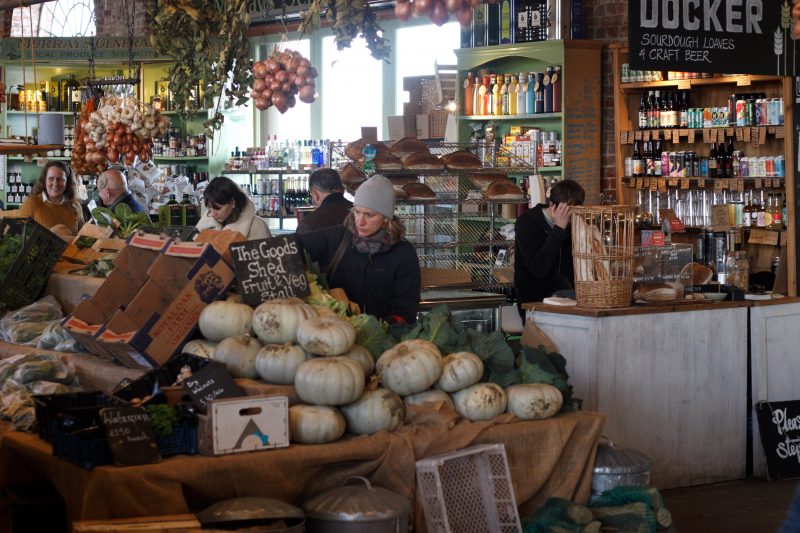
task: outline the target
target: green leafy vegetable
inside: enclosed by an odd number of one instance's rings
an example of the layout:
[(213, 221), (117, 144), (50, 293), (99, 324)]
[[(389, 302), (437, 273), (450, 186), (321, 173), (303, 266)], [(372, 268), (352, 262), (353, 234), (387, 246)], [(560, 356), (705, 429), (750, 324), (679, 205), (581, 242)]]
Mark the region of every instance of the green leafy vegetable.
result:
[(394, 343), (393, 339), (386, 333), (386, 323), (381, 321), (372, 315), (365, 314), (349, 316), (350, 322), (356, 330), (357, 334), (356, 339), (356, 344), (363, 346), (377, 359), (383, 352), (391, 347)]
[(92, 215), (99, 226), (105, 227), (109, 226), (113, 228), (116, 234), (123, 238), (128, 238), (137, 228), (150, 224), (150, 219), (147, 213), (142, 212), (134, 213), (129, 205), (124, 203), (120, 203), (115, 207), (113, 211), (105, 207), (98, 207), (92, 210)]
[(566, 360), (563, 355), (556, 352), (548, 352), (541, 344), (538, 348), (524, 347), (519, 359), (519, 383), (546, 383), (554, 386), (561, 391), (564, 400), (562, 411), (572, 410), (572, 400), (573, 388), (568, 381), (569, 376), (566, 370)]
[(446, 305), (438, 305), (426, 314), (419, 318), (416, 324), (402, 336), (400, 340), (423, 339), (436, 344), (443, 353), (450, 353), (467, 350), (469, 345), (466, 331), (461, 321), (455, 318)]
[(165, 404), (152, 404), (147, 406), (146, 410), (153, 428), (157, 435), (164, 437), (171, 435), (175, 424), (180, 421), (180, 415), (176, 409)]

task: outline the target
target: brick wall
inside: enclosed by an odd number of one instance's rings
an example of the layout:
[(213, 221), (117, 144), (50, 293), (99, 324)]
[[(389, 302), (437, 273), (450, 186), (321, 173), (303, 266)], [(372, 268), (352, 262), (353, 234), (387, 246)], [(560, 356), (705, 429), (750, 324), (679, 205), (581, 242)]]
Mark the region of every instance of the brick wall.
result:
[[(127, 36), (127, 30), (124, 6), (125, 2), (122, 0), (95, 0), (96, 15), (97, 23), (97, 34), (104, 36)], [(149, 35), (146, 11), (147, 0), (132, 0), (135, 6), (134, 31), (134, 35)]]
[[(602, 111), (602, 163), (601, 192), (610, 193), (616, 193), (616, 177), (614, 146), (614, 101), (611, 50), (605, 47), (602, 53), (602, 89), (601, 93)], [(588, 30), (587, 38), (602, 41), (607, 44), (619, 42), (627, 42), (628, 27), (627, 22), (627, 0), (584, 0), (584, 11), (585, 23)]]

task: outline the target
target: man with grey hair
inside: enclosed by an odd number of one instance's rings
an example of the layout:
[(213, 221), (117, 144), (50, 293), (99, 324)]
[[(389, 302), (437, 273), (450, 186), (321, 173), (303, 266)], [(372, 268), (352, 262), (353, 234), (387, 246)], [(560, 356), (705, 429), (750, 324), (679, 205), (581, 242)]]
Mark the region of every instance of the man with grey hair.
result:
[(128, 188), (126, 177), (119, 169), (113, 168), (106, 170), (99, 175), (97, 179), (97, 191), (103, 206), (113, 210), (118, 204), (123, 203), (128, 204), (131, 208), (133, 212), (142, 212), (147, 213), (147, 210), (137, 201)]
[(344, 198), (344, 187), (337, 170), (329, 168), (322, 168), (313, 172), (309, 178), (309, 188), (312, 199), (317, 209), (310, 213), (304, 214), (297, 227), (297, 234), (306, 233), (341, 224), (354, 204)]

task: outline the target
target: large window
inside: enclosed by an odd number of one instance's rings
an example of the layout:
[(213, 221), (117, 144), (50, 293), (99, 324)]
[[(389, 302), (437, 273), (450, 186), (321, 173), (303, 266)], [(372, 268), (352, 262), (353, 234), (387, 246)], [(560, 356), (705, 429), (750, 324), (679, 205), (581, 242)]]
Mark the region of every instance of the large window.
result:
[(322, 38), (322, 57), (318, 67), (321, 73), (322, 118), (321, 131), (323, 138), (334, 140), (341, 139), (347, 141), (359, 138), (361, 126), (376, 126), (381, 132), (383, 119), (383, 86), (382, 63), (371, 56), (363, 39), (354, 40), (351, 47), (338, 51), (333, 36)]
[(458, 22), (449, 22), (440, 27), (430, 24), (397, 28), (395, 39), (393, 43), (396, 48), (396, 104), (394, 114), (403, 115), (403, 104), (409, 101), (409, 93), (403, 90), (403, 77), (434, 75), (434, 60), (440, 65), (448, 65), (452, 66), (456, 64), (454, 49), (459, 47), (460, 35), (460, 26)]
[(24, 8), (15, 8), (12, 17), (11, 37), (31, 36), (48, 37), (64, 37), (87, 36), (95, 35), (96, 29), (93, 15), (94, 7), (94, 0), (56, 0)]

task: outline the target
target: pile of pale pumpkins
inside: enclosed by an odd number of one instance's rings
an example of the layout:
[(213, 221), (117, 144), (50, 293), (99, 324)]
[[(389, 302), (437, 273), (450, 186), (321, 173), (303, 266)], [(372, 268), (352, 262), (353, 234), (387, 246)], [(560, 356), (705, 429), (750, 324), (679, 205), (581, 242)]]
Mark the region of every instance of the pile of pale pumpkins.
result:
[(199, 329), (206, 340), (187, 343), (183, 352), (209, 357), (224, 364), (234, 377), (260, 379), (268, 383), (280, 385), (294, 385), (297, 395), (303, 403), (290, 407), (290, 435), (293, 442), (308, 444), (326, 443), (338, 440), (346, 430), (359, 436), (394, 430), (404, 422), (406, 406), (441, 401), (451, 405), (459, 415), (471, 421), (489, 420), (506, 411), (522, 419), (541, 419), (553, 416), (560, 410), (563, 400), (559, 389), (548, 384), (517, 384), (504, 389), (495, 383), (479, 383), (484, 374), (483, 361), (474, 353), (462, 352), (443, 355), (435, 344), (421, 339), (403, 341), (382, 353), (376, 361), (367, 349), (355, 343), (357, 332), (349, 321), (324, 308), (314, 308), (296, 297), (266, 301), (254, 309), (248, 305), (231, 300), (214, 302), (205, 308), (199, 318)]

